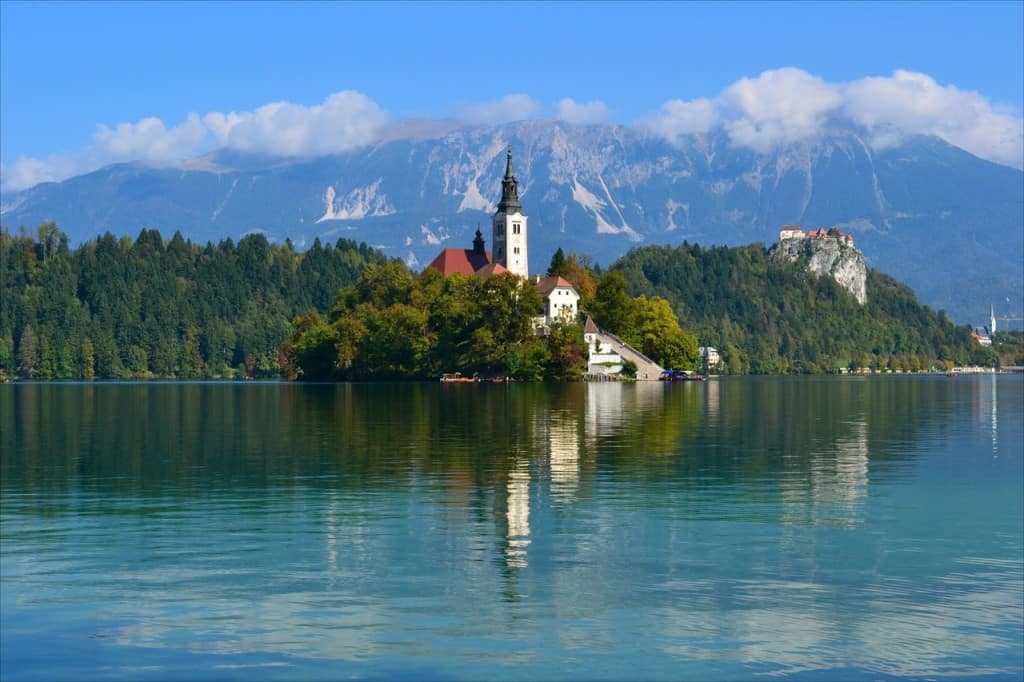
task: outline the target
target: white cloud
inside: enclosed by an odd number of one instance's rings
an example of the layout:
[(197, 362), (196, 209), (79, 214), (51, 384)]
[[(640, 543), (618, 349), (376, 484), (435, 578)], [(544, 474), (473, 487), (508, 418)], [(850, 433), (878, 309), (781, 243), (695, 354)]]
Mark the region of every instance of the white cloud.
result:
[(805, 138), (821, 130), (827, 117), (841, 102), (839, 88), (798, 69), (785, 68), (765, 72), (755, 79), (743, 78), (726, 89), (717, 100), (725, 117), (725, 125), (734, 143), (764, 152), (778, 144)]
[(134, 124), (122, 123), (112, 129), (104, 125), (99, 125), (94, 136), (93, 153), (114, 161), (138, 160), (155, 163), (164, 163), (180, 161), (182, 150), (195, 150), (204, 139), (208, 132), (197, 114), (190, 113), (183, 124), (168, 129), (160, 119), (153, 117), (145, 118)]
[(677, 142), (681, 136), (708, 132), (717, 122), (718, 116), (714, 105), (709, 99), (698, 99), (690, 102), (674, 99), (664, 103), (661, 110), (638, 121), (638, 125), (666, 138), (672, 142)]
[(312, 156), (341, 152), (373, 142), (387, 119), (385, 112), (374, 102), (363, 94), (352, 91), (344, 91), (329, 96), (323, 104), (307, 107), (286, 102), (278, 102), (262, 106), (252, 112), (208, 113), (203, 118), (203, 123), (216, 139), (219, 146), (245, 152), (254, 152), (278, 156)]
[(884, 146), (898, 140), (901, 134), (932, 134), (979, 156), (1019, 168), (1024, 164), (1024, 118), (998, 109), (978, 93), (963, 91), (953, 86), (942, 86), (925, 74), (899, 70), (888, 78), (865, 78), (849, 84), (844, 91), (844, 111), (852, 120), (873, 132), (875, 146)]
[(578, 103), (570, 98), (564, 98), (556, 104), (558, 118), (574, 124), (585, 124), (600, 123), (607, 120), (609, 113), (607, 105), (598, 99), (585, 103)]
[(840, 118), (847, 119), (867, 130), (876, 149), (892, 144), (909, 135), (926, 134), (935, 135), (980, 157), (1020, 168), (1024, 165), (1024, 120), (1019, 114), (1000, 110), (980, 94), (940, 85), (927, 75), (899, 70), (889, 77), (869, 77), (846, 83), (830, 83), (799, 69), (789, 67), (761, 73), (757, 78), (742, 78), (713, 99), (669, 100), (659, 110), (637, 121), (637, 125), (676, 143), (684, 136), (704, 132), (721, 125), (734, 144), (764, 152), (778, 145), (812, 137), (823, 132), (831, 121)]
[(459, 111), (456, 117), (468, 122), (493, 124), (526, 119), (536, 114), (541, 108), (537, 101), (525, 94), (509, 94), (497, 100), (464, 106)]
[(2, 167), (0, 185), (4, 191), (17, 191), (45, 181), (58, 181), (117, 162), (140, 161), (155, 165), (172, 165), (216, 147), (279, 156), (314, 156), (340, 152), (373, 142), (389, 117), (375, 102), (359, 92), (344, 91), (328, 96), (322, 104), (307, 107), (286, 102), (268, 104), (250, 112), (211, 112), (201, 116), (191, 112), (182, 124), (169, 128), (158, 118), (149, 117), (134, 123), (122, 123), (112, 128), (98, 125), (91, 144), (75, 152), (50, 155), (44, 159), (20, 157)]
[[(676, 143), (686, 136), (721, 128), (734, 143), (761, 151), (822, 133), (833, 120), (848, 119), (865, 130), (876, 149), (916, 134), (933, 134), (978, 156), (1019, 168), (1024, 167), (1024, 120), (1019, 113), (998, 108), (980, 94), (940, 84), (928, 75), (900, 70), (887, 77), (867, 77), (847, 83), (831, 83), (799, 69), (787, 67), (737, 81), (712, 98), (666, 101), (659, 110), (638, 120), (635, 124)], [(77, 151), (40, 158), (22, 157), (0, 163), (0, 189), (13, 192), (45, 181), (58, 181), (117, 162), (138, 161), (156, 165), (171, 165), (219, 147), (246, 152), (283, 156), (313, 156), (342, 152), (383, 139), (413, 135), (435, 135), (457, 124), (453, 121), (390, 121), (387, 113), (365, 94), (344, 90), (311, 107), (281, 101), (244, 112), (190, 113), (183, 122), (171, 128), (154, 116), (112, 127), (98, 125), (90, 145)], [(540, 113), (539, 102), (524, 94), (509, 94), (497, 100), (464, 106), (457, 117), (469, 123), (496, 123), (525, 119)], [(600, 99), (581, 104), (567, 97), (556, 103), (557, 117), (577, 124), (606, 121), (610, 110)]]

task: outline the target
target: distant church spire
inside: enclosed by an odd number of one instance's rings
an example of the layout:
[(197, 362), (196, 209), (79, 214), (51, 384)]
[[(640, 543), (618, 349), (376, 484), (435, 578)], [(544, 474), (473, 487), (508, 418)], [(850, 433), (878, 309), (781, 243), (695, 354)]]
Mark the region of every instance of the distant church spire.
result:
[(511, 146), (509, 148), (507, 154), (506, 168), (504, 177), (502, 181), (502, 195), (497, 207), (497, 211), (508, 214), (522, 212), (522, 207), (518, 195), (518, 183), (513, 171)]
[(486, 255), (484, 240), (478, 224), (475, 238), (473, 242), (473, 252), (478, 255)]

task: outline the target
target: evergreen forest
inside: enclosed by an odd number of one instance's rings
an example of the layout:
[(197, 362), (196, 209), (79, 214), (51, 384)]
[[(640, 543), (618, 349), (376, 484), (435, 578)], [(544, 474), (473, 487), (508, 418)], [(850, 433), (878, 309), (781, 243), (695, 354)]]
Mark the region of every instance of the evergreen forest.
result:
[(379, 251), (342, 239), (333, 245), (317, 242), (300, 253), (288, 242), (271, 245), (263, 234), (251, 234), (234, 243), (230, 238), (217, 244), (195, 245), (177, 233), (166, 241), (158, 231), (143, 229), (135, 239), (106, 234), (70, 250), (66, 236), (52, 223), (40, 225), (35, 234), (0, 232), (0, 376), (39, 380), (68, 379), (206, 378), (280, 377), (279, 351), (291, 331), (290, 320), (312, 308), (331, 309), (339, 288), (352, 283), (367, 265), (386, 261)]
[[(202, 245), (144, 228), (135, 239), (106, 234), (72, 249), (58, 226), (47, 222), (34, 232), (0, 233), (0, 379), (110, 379), (287, 377), (314, 380), (436, 379), (443, 372), (527, 380), (577, 380), (587, 370), (582, 320), (552, 325), (547, 335), (537, 335), (533, 322), (543, 306), (535, 287), (522, 285), (512, 277), (443, 276), (432, 270), (418, 274), (366, 245), (343, 239), (297, 251), (290, 242), (271, 244), (261, 233)], [(724, 361), (718, 372), (732, 374), (813, 373), (862, 368), (914, 371), (966, 364), (997, 365), (997, 351), (977, 345), (967, 328), (920, 304), (911, 289), (878, 271), (868, 271), (868, 305), (862, 306), (830, 277), (815, 278), (799, 263), (776, 259), (761, 245), (710, 248), (684, 243), (679, 247), (656, 246), (634, 249), (603, 271), (582, 257), (557, 250), (547, 273), (567, 278), (581, 295), (581, 310), (665, 367), (698, 368), (697, 344), (718, 347)]]
[(806, 262), (773, 258), (761, 243), (738, 247), (705, 247), (685, 242), (678, 247), (654, 246), (634, 249), (614, 263), (610, 271), (621, 271), (630, 294), (662, 297), (669, 302), (683, 327), (697, 335), (702, 345), (709, 345), (721, 351), (727, 374), (815, 373), (854, 369), (918, 371), (970, 364), (995, 367), (1000, 361), (993, 349), (982, 347), (972, 339), (970, 327), (955, 325), (942, 310), (937, 312), (919, 303), (913, 290), (888, 275), (869, 269), (867, 277), (868, 304), (860, 306), (851, 294), (829, 277), (816, 277), (806, 269)]

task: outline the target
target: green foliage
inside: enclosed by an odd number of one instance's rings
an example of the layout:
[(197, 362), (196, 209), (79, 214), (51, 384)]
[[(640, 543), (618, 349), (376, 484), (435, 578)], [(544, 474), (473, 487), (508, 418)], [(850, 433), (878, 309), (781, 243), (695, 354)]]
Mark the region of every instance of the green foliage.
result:
[(993, 343), (992, 350), (997, 355), (1000, 366), (1024, 366), (1024, 331), (1020, 330), (1007, 332), (1003, 331), (997, 332), (993, 335)]
[(203, 246), (192, 244), (176, 232), (168, 242), (155, 230), (143, 229), (135, 240), (106, 234), (71, 251), (66, 236), (51, 222), (30, 233), (23, 229), (16, 235), (0, 231), (0, 375), (36, 379), (106, 379), (172, 377), (187, 378), (279, 375), (278, 350), (290, 332), (289, 320), (314, 308), (329, 310), (339, 289), (354, 282), (368, 263), (385, 263), (384, 256), (364, 245), (344, 240), (324, 247), (318, 240), (305, 253), (296, 253), (290, 243), (275, 246), (257, 233), (234, 243), (231, 239)]
[(485, 278), (456, 275), (446, 278), (432, 269), (415, 278), (401, 263), (370, 265), (354, 284), (339, 292), (328, 325), (317, 318), (298, 318), (283, 351), (286, 365), (294, 368), (294, 374), (304, 379), (436, 379), (441, 373), (459, 371), (467, 376), (573, 380), (580, 378), (587, 365), (581, 325), (555, 325), (547, 337), (538, 336), (532, 323), (543, 307), (537, 288), (509, 274)]
[[(640, 296), (664, 298), (685, 329), (696, 331), (701, 344), (719, 348), (726, 372), (731, 374), (806, 373), (837, 371), (840, 367), (912, 370), (942, 364), (993, 364), (992, 354), (971, 341), (969, 328), (957, 327), (941, 311), (937, 313), (919, 303), (912, 290), (887, 275), (869, 270), (867, 283), (868, 303), (862, 306), (830, 277), (816, 278), (798, 265), (769, 258), (762, 245), (706, 248), (685, 243), (678, 247), (647, 247), (633, 250), (615, 263), (599, 285), (594, 317), (614, 331), (612, 324), (623, 324), (625, 332), (618, 334), (645, 349), (643, 334), (638, 339), (622, 306), (627, 292)], [(662, 357), (674, 357), (672, 349), (662, 350)], [(610, 323), (597, 316), (597, 311), (609, 315)]]
[(560, 270), (559, 274), (573, 285), (580, 297), (580, 310), (587, 310), (594, 299), (596, 291), (596, 283), (599, 276), (591, 265), (589, 257), (580, 257), (570, 252)]
[(615, 334), (662, 366), (681, 369), (693, 369), (698, 361), (697, 338), (683, 332), (676, 314), (665, 299), (657, 296), (649, 298), (645, 296), (631, 297), (627, 290), (627, 281), (622, 269), (613, 269), (606, 273), (597, 285), (595, 297), (591, 307), (592, 314), (598, 324)]
[(560, 246), (555, 252), (552, 257), (546, 274), (549, 276), (564, 276), (564, 270), (566, 263), (565, 254)]

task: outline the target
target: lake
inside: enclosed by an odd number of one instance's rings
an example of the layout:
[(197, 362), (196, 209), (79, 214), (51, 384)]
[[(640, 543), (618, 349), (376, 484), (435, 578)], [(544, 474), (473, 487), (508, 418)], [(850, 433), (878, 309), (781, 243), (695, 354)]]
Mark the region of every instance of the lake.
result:
[(947, 378), (942, 376), (738, 378), (696, 383), (517, 385), (212, 383), (15, 384), (0, 386), (0, 675), (5, 681), (47, 679), (751, 679), (1022, 679), (1024, 668), (1024, 382), (1018, 375)]

